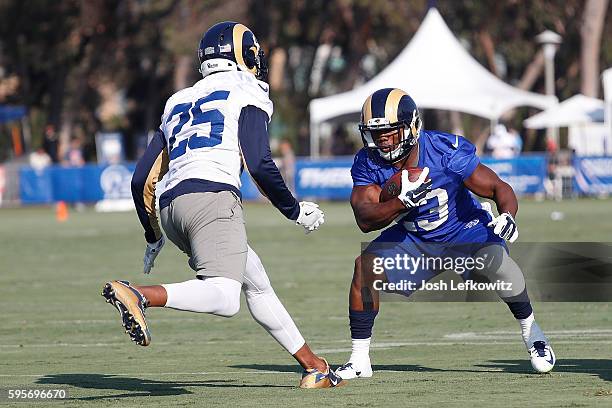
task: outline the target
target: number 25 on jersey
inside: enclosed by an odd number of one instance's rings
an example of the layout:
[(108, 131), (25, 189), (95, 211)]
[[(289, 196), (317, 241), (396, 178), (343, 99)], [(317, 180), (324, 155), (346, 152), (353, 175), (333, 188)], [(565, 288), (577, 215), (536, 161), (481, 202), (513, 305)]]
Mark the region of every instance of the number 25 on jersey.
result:
[[(185, 154), (188, 148), (192, 150), (207, 147), (212, 147), (221, 143), (224, 126), (224, 115), (217, 109), (205, 110), (204, 104), (218, 100), (227, 100), (229, 95), (229, 91), (216, 91), (194, 102), (182, 103), (174, 106), (165, 122), (168, 123), (175, 115), (179, 115), (179, 121), (174, 127), (169, 142), (169, 159), (173, 160)], [(207, 135), (196, 132), (180, 141), (176, 143), (176, 136), (191, 118), (190, 127), (196, 127), (196, 131), (202, 132), (201, 127), (196, 126), (201, 124), (210, 123), (210, 130)]]

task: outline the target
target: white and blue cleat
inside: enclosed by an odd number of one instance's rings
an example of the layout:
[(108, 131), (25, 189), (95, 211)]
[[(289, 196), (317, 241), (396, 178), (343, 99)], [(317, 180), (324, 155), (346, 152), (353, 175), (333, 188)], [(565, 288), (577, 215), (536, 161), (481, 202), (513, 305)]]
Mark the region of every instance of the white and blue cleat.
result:
[(533, 343), (533, 345), (528, 351), (533, 369), (539, 373), (547, 373), (551, 371), (554, 367), (556, 360), (555, 355), (551, 346), (543, 341), (537, 341)]
[(539, 373), (548, 373), (553, 369), (556, 362), (556, 358), (552, 348), (550, 345), (548, 340), (539, 327), (537, 323), (533, 322), (529, 339), (526, 344), (533, 369)]
[(335, 371), (338, 376), (343, 379), (346, 380), (357, 378), (368, 378), (372, 377), (373, 371), (369, 359), (357, 362), (350, 361), (341, 366)]

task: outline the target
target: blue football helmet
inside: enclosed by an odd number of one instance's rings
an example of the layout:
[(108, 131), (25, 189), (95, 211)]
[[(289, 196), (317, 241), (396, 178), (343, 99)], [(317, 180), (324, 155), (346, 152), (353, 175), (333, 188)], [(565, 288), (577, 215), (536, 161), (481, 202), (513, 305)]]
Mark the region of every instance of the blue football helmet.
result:
[[(362, 109), (359, 128), (364, 145), (375, 159), (380, 159), (386, 163), (394, 163), (406, 157), (417, 143), (422, 124), (417, 106), (411, 97), (401, 89), (393, 88), (384, 88), (375, 92), (366, 99)], [(371, 131), (391, 131), (397, 129), (400, 133), (400, 138), (398, 142), (384, 149), (376, 145)]]
[(200, 71), (203, 77), (215, 72), (233, 70), (237, 70), (249, 72), (255, 75), (258, 80), (267, 81), (267, 66), (264, 54), (253, 32), (245, 26), (236, 22), (226, 21), (215, 24), (205, 33), (200, 42), (198, 50), (198, 56), (200, 64)]

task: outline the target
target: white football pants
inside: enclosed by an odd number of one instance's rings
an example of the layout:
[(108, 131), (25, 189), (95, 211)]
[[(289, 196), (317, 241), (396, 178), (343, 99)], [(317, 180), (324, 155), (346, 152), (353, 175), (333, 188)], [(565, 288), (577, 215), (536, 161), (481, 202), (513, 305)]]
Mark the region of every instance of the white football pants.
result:
[(203, 277), (203, 279), (193, 279), (185, 282), (162, 285), (167, 293), (167, 301), (165, 307), (186, 311), (212, 314), (229, 318), (239, 312), (240, 306), (240, 290), (244, 292), (248, 308), (254, 319), (292, 355), (296, 353), (306, 342), (290, 316), (274, 292), (268, 277), (259, 257), (249, 245), (243, 284), (233, 279), (222, 277)]

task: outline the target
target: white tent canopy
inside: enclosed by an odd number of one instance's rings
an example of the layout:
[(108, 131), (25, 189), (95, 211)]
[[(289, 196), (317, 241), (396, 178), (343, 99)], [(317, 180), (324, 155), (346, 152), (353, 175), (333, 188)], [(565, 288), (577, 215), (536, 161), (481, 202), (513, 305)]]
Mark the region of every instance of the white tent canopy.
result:
[(580, 93), (571, 97), (555, 106), (528, 118), (522, 123), (528, 128), (537, 129), (553, 127), (567, 127), (584, 124), (604, 121), (604, 101), (599, 99), (585, 96)]
[(447, 26), (436, 8), (431, 8), (413, 38), (397, 58), (375, 77), (363, 85), (350, 91), (327, 97), (312, 100), (309, 105), (311, 126), (311, 155), (318, 155), (318, 127), (320, 123), (345, 115), (359, 112), (364, 101), (370, 94), (381, 88), (396, 87), (409, 92), (419, 107), (464, 112), (493, 120), (497, 120), (504, 112), (515, 107), (527, 105), (545, 109), (557, 103), (556, 97), (532, 93), (510, 86), (495, 76), (478, 63), (462, 46)]

